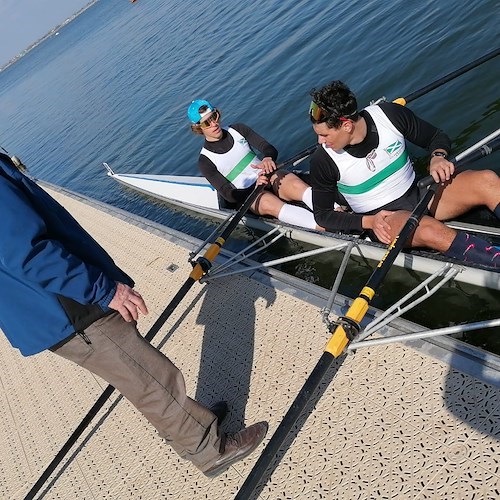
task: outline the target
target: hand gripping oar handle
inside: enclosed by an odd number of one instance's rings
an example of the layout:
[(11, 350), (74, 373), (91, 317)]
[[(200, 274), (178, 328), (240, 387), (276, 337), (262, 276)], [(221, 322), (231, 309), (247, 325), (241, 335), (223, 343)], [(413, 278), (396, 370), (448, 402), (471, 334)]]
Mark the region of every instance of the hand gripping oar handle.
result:
[[(448, 160), (453, 163), (463, 171), (464, 167), (477, 160), (490, 154), (500, 148), (500, 136), (498, 136), (488, 143), (481, 145), (479, 148), (472, 151), (464, 157), (458, 155), (457, 158), (452, 158)], [(436, 183), (434, 179), (431, 175), (429, 175), (418, 181), (417, 186), (420, 188), (424, 188), (432, 185)]]
[[(277, 171), (289, 166), (295, 166), (307, 157), (311, 155), (316, 149), (318, 145), (314, 145), (298, 153), (298, 154), (282, 163), (278, 164), (276, 170), (266, 175), (270, 177)], [(258, 185), (254, 190), (248, 197), (238, 211), (238, 215), (241, 211), (241, 217), (239, 217), (236, 223), (232, 227), (233, 229), (242, 217), (250, 208), (252, 204), (260, 193), (265, 189), (266, 185)], [(223, 234), (227, 233), (227, 228), (226, 230)]]

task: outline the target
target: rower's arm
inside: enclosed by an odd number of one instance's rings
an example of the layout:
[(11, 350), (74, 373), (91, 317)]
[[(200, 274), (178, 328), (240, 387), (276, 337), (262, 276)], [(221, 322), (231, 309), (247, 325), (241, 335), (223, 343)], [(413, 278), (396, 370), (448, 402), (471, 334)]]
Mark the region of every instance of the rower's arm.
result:
[(447, 134), (433, 125), (415, 115), (411, 110), (401, 105), (388, 102), (378, 104), (382, 110), (387, 116), (393, 124), (404, 136), (408, 141), (427, 150), (431, 153), (435, 151), (442, 151), (448, 154), (451, 150), (451, 141)]
[(278, 156), (278, 152), (276, 148), (261, 136), (248, 126), (242, 123), (231, 124), (231, 127), (241, 134), (248, 142), (251, 147), (256, 150), (260, 152), (262, 157), (268, 157), (275, 161), (276, 161)]
[(314, 214), (315, 219), (318, 225), (329, 231), (337, 231), (349, 233), (358, 232), (362, 232), (362, 215), (339, 211), (335, 211), (335, 202), (344, 206), (345, 202), (341, 196), (337, 189), (338, 169), (331, 159), (325, 153), (322, 148), (318, 148), (313, 154), (310, 159), (310, 183), (312, 187), (312, 194)]

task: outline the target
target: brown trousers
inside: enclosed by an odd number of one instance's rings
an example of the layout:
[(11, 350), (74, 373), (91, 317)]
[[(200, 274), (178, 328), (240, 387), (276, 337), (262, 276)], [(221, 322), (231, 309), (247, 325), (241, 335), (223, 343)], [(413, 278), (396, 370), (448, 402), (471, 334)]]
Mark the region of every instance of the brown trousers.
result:
[(117, 312), (96, 321), (84, 331), (85, 335), (90, 342), (89, 345), (79, 334), (51, 351), (82, 366), (105, 380), (120, 392), (139, 410), (181, 457), (189, 460), (202, 471), (208, 469), (218, 457), (221, 438), (218, 433), (216, 416), (207, 408), (187, 396), (183, 375), (169, 359), (145, 340), (139, 333), (134, 323), (126, 323)]

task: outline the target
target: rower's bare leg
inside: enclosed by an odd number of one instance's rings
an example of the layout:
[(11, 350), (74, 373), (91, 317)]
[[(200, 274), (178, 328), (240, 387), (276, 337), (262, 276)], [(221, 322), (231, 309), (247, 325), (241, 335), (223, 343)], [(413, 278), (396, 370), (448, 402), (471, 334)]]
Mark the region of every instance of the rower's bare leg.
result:
[(431, 211), (438, 220), (449, 220), (465, 213), (475, 207), (485, 205), (498, 216), (498, 207), (500, 203), (500, 178), (494, 171), (488, 170), (483, 170), (479, 171), (465, 171), (458, 174), (441, 189), (437, 193), (429, 207)]
[(311, 187), (296, 175), (292, 173), (278, 171), (271, 177), (270, 182), (273, 189), (273, 192), (283, 200), (288, 201), (303, 201), (304, 192)]
[[(271, 177), (270, 182), (274, 193), (281, 199), (287, 201), (301, 201), (313, 212), (312, 195), (312, 188), (295, 174), (278, 171)], [(308, 221), (308, 225), (304, 226), (313, 229), (324, 231), (323, 227), (319, 226), (314, 223), (314, 227)], [(290, 210), (288, 204), (284, 211)]]
[[(424, 216), (406, 246), (415, 247), (425, 247), (437, 250), (449, 257), (466, 262), (472, 262), (498, 269), (500, 266), (500, 248), (491, 245), (488, 241), (473, 235), (463, 232), (458, 232), (452, 229), (430, 216)], [(394, 213), (386, 218), (391, 227), (390, 233), (393, 239), (399, 233), (411, 213), (403, 211), (394, 212)]]
[[(456, 236), (457, 232), (434, 218), (429, 216), (423, 216), (414, 233), (407, 243), (407, 247), (419, 247), (430, 248), (444, 253), (448, 250)], [(410, 216), (410, 212), (404, 211), (398, 211), (390, 215), (386, 219), (390, 226), (390, 230), (391, 238), (394, 239), (399, 233)]]
[(278, 218), (279, 213), (284, 204), (285, 203), (273, 194), (269, 192), (264, 192), (258, 196), (251, 206), (251, 210), (258, 215), (268, 215), (273, 217)]
[(313, 213), (301, 207), (288, 204), (284, 202), (271, 192), (263, 192), (252, 205), (251, 208), (253, 212), (259, 215), (270, 215), (283, 222), (311, 229), (320, 229), (315, 222)]

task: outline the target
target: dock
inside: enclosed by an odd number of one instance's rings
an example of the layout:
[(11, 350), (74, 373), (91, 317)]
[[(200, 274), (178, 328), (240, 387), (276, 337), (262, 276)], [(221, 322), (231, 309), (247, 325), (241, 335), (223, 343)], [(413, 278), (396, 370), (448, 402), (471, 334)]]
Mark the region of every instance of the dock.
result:
[[(303, 499), (500, 499), (500, 358), (449, 339), (441, 342), (424, 341), (369, 347), (350, 354), (340, 368), (334, 366), (296, 430), (285, 445), (272, 472), (256, 498), (268, 500)], [(231, 410), (221, 429), (227, 433), (261, 420), (269, 421), (269, 433), (257, 451), (216, 478), (208, 479), (188, 462), (179, 458), (135, 408), (116, 391), (39, 493), (37, 498), (83, 500), (125, 499), (232, 500), (319, 359), (330, 335), (319, 314), (329, 292), (273, 270), (195, 284), (152, 343), (168, 356), (184, 374), (188, 395), (209, 406), (219, 400), (226, 400)], [(0, 334), (0, 499), (22, 500), (102, 393), (108, 383), (48, 351), (25, 359)], [(194, 238), (64, 189), (43, 185), (48, 192), (63, 205), (135, 281), (148, 306), (150, 314), (139, 319), (139, 330), (145, 334), (190, 274), (188, 255), (197, 242)], [(345, 312), (350, 302), (346, 297), (337, 297), (335, 309)], [(418, 329), (417, 325), (398, 320), (396, 326), (400, 331)]]

